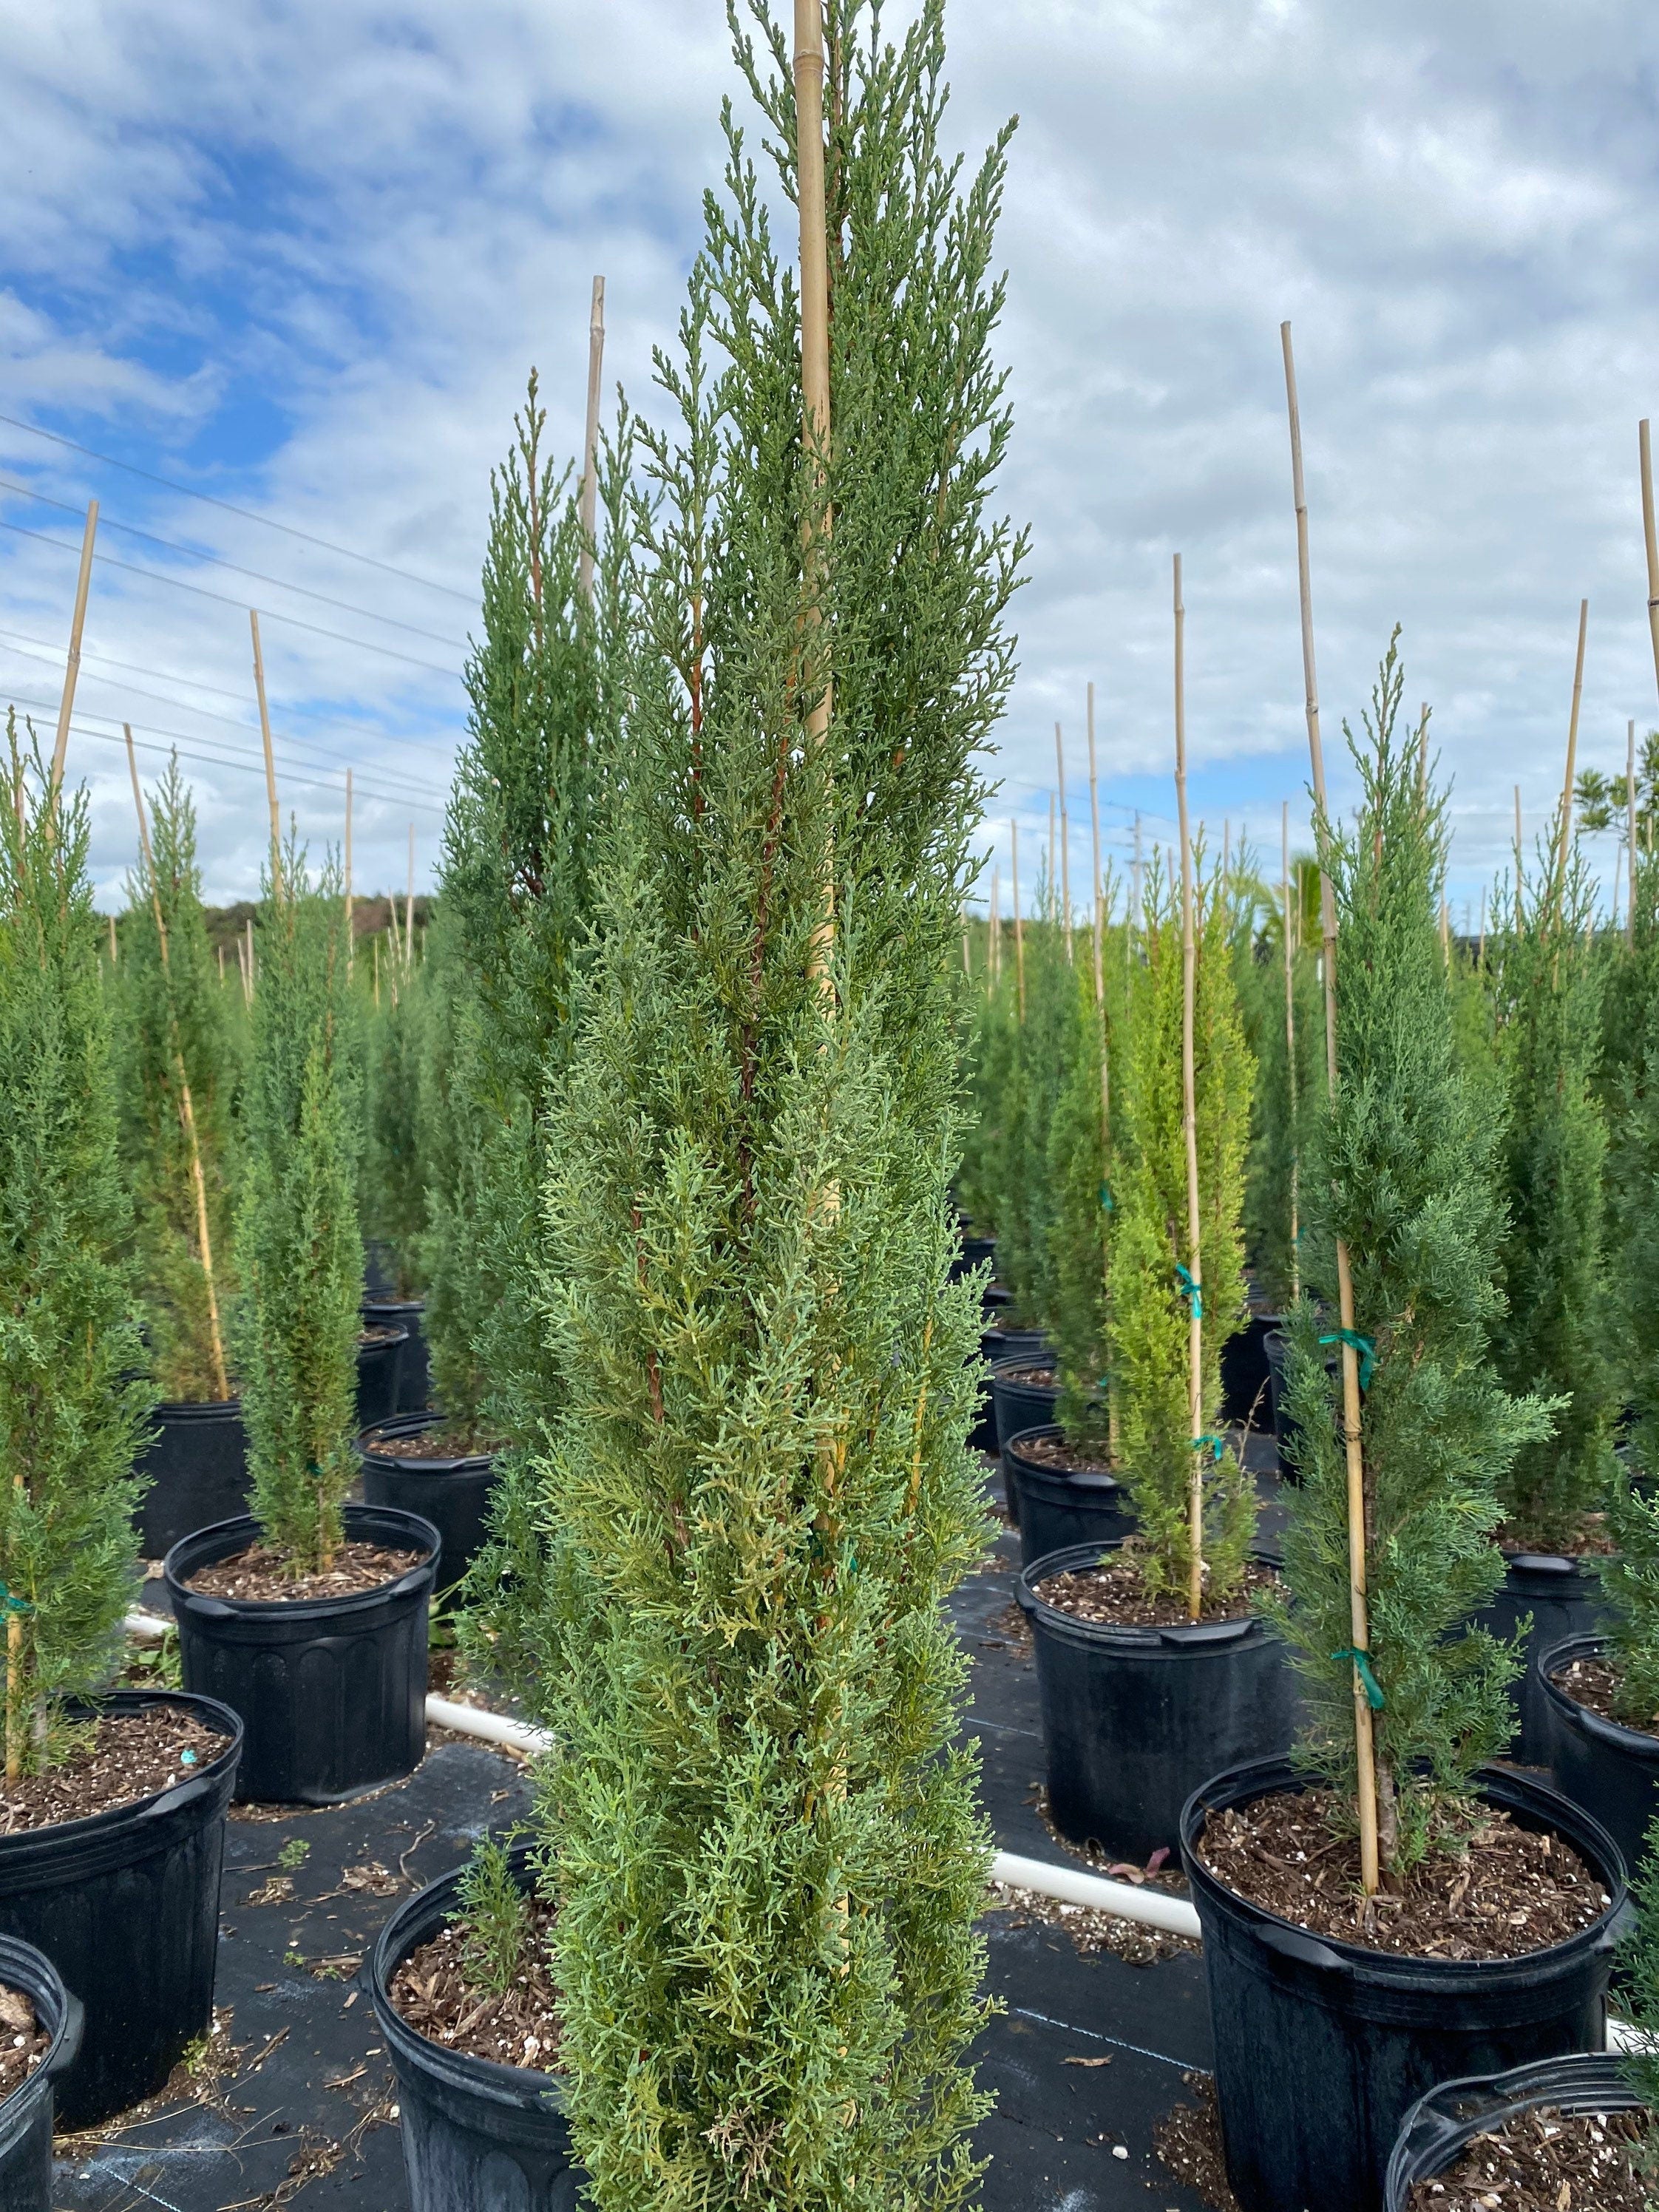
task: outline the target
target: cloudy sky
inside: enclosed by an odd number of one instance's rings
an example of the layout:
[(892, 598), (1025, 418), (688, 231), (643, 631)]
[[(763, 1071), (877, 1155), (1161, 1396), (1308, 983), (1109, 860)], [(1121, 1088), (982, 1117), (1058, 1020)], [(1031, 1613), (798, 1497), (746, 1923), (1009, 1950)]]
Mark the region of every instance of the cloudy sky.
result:
[[(1121, 854), (1137, 809), (1149, 843), (1171, 830), (1170, 556), (1184, 556), (1193, 802), (1218, 839), (1224, 821), (1276, 854), (1281, 799), (1305, 823), (1306, 760), (1279, 322), (1293, 319), (1304, 419), (1322, 695), (1340, 796), (1340, 720), (1358, 712), (1392, 623), (1403, 624), (1409, 702), (1427, 699), (1454, 799), (1453, 905), (1473, 900), (1510, 842), (1516, 782), (1530, 839), (1559, 791), (1579, 599), (1590, 600), (1580, 759), (1622, 768), (1626, 718), (1659, 722), (1644, 609), (1635, 425), (1659, 404), (1659, 10), (1624, 0), (951, 0), (955, 129), (968, 149), (1018, 112), (1003, 250), (1017, 436), (1005, 493), (1035, 538), (994, 831), (1007, 911), (1007, 820), (1020, 817), (1023, 878), (1046, 838), (1058, 719), (1072, 777), (1073, 887), (1087, 882), (1083, 702), (1093, 680), (1108, 842)], [(358, 884), (400, 882), (412, 821), (422, 883), (435, 861), (486, 513), (487, 477), (533, 361), (562, 447), (579, 441), (592, 275), (607, 276), (608, 374), (645, 399), (649, 344), (672, 329), (732, 74), (716, 0), (60, 0), (49, 8), (0, 5), (8, 140), (0, 196), (0, 691), (51, 726), (60, 688), (84, 501), (103, 505), (70, 766), (92, 784), (100, 893), (114, 899), (134, 842), (119, 721), (131, 720), (149, 775), (176, 742), (198, 788), (210, 895), (251, 891), (265, 833), (246, 609), (260, 607), (284, 802), (313, 837), (339, 835), (345, 763), (356, 770)]]

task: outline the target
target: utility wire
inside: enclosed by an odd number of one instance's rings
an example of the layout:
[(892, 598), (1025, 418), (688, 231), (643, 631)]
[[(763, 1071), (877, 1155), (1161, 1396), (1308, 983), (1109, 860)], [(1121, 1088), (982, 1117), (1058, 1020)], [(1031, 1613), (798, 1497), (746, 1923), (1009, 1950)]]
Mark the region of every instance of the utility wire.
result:
[(471, 595), (354, 550), (348, 549), (291, 526), (106, 455), (26, 421), (0, 412), (0, 422), (168, 489), (339, 556), (359, 562), (392, 575), (457, 599), (470, 606), (477, 604)]
[[(377, 642), (350, 637), (276, 611), (262, 608), (256, 610), (262, 617), (443, 676), (459, 678), (453, 668), (429, 663)], [(106, 567), (115, 568), (245, 611), (246, 603), (162, 572), (142, 568), (94, 551), (94, 559)], [(80, 548), (0, 517), (0, 527), (79, 556)]]
[[(467, 650), (466, 641), (454, 640), (427, 629), (261, 571), (255, 571), (228, 559), (157, 535), (100, 514), (102, 527), (115, 530), (179, 556), (191, 558), (308, 599), (360, 617), (374, 620), (461, 653)], [(28, 498), (67, 513), (81, 515), (84, 511), (81, 506), (56, 498), (14, 480), (0, 477), (0, 489)]]

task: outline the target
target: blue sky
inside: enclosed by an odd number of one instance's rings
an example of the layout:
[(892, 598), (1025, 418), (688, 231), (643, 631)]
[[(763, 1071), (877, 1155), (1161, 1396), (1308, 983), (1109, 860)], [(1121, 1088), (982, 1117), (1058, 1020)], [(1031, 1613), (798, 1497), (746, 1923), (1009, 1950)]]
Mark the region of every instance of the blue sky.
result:
[[(1395, 621), (1403, 623), (1409, 700), (1428, 699), (1453, 794), (1455, 907), (1503, 860), (1518, 781), (1530, 836), (1559, 790), (1579, 597), (1592, 602), (1580, 755), (1620, 766), (1626, 716), (1657, 722), (1634, 471), (1638, 416), (1659, 410), (1659, 16), (1607, 0), (1396, 0), (1383, 10), (1322, 0), (952, 1), (954, 118), (966, 147), (1018, 111), (1003, 246), (1017, 436), (1005, 493), (1035, 539), (994, 824), (1007, 906), (1007, 818), (1020, 817), (1023, 877), (1046, 836), (1058, 718), (1073, 786), (1073, 884), (1087, 879), (1083, 688), (1095, 681), (1106, 817), (1119, 846), (1138, 807), (1150, 841), (1170, 828), (1170, 555), (1184, 558), (1194, 804), (1218, 838), (1224, 819), (1275, 848), (1281, 798), (1304, 817), (1306, 767), (1278, 322), (1294, 319), (1306, 436), (1322, 698), (1334, 753)], [(210, 893), (251, 892), (264, 836), (245, 606), (260, 605), (285, 799), (312, 836), (338, 836), (345, 763), (357, 779), (356, 877), (364, 889), (401, 881), (411, 820), (422, 883), (434, 862), (487, 505), (487, 478), (533, 360), (565, 448), (578, 439), (591, 276), (607, 276), (609, 373), (648, 404), (648, 347), (672, 330), (731, 70), (714, 0), (472, 0), (472, 4), (67, 0), (0, 15), (9, 146), (0, 172), (0, 411), (386, 565), (374, 568), (1, 424), (0, 548), (0, 690), (51, 724), (75, 577), (72, 547), (87, 495), (104, 503), (102, 551), (176, 581), (96, 570), (71, 763), (94, 787), (95, 875), (112, 899), (134, 844), (118, 721), (131, 719), (152, 775), (175, 734), (197, 785)], [(119, 523), (260, 571), (258, 582), (123, 535)]]

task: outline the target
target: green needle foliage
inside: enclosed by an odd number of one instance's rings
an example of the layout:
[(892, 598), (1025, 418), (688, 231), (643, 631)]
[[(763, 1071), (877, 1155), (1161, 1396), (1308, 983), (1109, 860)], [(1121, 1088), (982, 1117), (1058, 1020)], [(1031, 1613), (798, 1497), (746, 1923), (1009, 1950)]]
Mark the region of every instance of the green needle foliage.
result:
[(1615, 1705), (1620, 1719), (1649, 1730), (1659, 1725), (1659, 1503), (1637, 1491), (1621, 1472), (1610, 1492), (1607, 1531), (1616, 1552), (1601, 1565), (1602, 1589), (1609, 1607), (1608, 1639), (1610, 1652), (1620, 1670)]
[(476, 1845), (457, 1889), (458, 1916), (466, 1929), (462, 1954), (465, 1975), (472, 1984), (497, 1996), (505, 1994), (525, 1964), (526, 1946), (532, 1935), (532, 1913), (528, 1899), (514, 1876), (507, 1848), (499, 1841), (487, 1836)]
[[(142, 865), (129, 878), (123, 956), (115, 972), (122, 1052), (123, 1149), (136, 1205), (137, 1243), (155, 1376), (163, 1400), (206, 1401), (222, 1395), (214, 1356), (209, 1281), (200, 1235), (200, 1209), (181, 1087), (187, 1083), (205, 1209), (222, 1349), (228, 1358), (228, 1303), (233, 1291), (231, 1211), (239, 1064), (229, 1000), (217, 976), (203, 908), (193, 801), (174, 757), (152, 796), (149, 815), (155, 882)], [(158, 903), (167, 954), (155, 916)]]
[(10, 789), (0, 815), (0, 1592), (9, 1633), (3, 1729), (8, 1773), (50, 1763), (60, 1745), (48, 1700), (106, 1686), (115, 1667), (134, 1580), (131, 1515), (140, 1492), (131, 1466), (155, 1395), (133, 1376), (144, 1366), (132, 1274), (123, 1257), (131, 1223), (118, 1163), (118, 1115), (95, 918), (86, 871), (88, 825), (84, 789), (52, 804), (37, 748), (25, 758), (9, 717)]
[(1013, 1296), (1012, 1321), (1020, 1327), (1054, 1327), (1061, 1297), (1055, 1278), (1055, 1236), (1058, 1196), (1052, 1174), (1054, 1132), (1075, 1041), (1079, 973), (1066, 958), (1062, 929), (1046, 873), (1039, 881), (1035, 913), (1024, 923), (1024, 1011), (1022, 1018), (1012, 956), (988, 1024), (983, 1072), (978, 1079), (981, 1134), (975, 1143), (981, 1181), (988, 1188), (998, 1241), (997, 1276)]
[[(1143, 1576), (1150, 1592), (1186, 1596), (1191, 1561), (1189, 1500), (1194, 1461), (1188, 1382), (1189, 1304), (1177, 1269), (1191, 1269), (1182, 1069), (1182, 952), (1179, 878), (1155, 859), (1146, 875), (1138, 937), (1145, 963), (1135, 976), (1127, 1071), (1127, 1162), (1115, 1185), (1121, 1194), (1112, 1280), (1113, 1374), (1120, 1419), (1120, 1474), (1139, 1514)], [(1209, 1437), (1204, 1453), (1206, 1598), (1224, 1599), (1243, 1578), (1258, 1504), (1249, 1477), (1218, 1436), (1220, 1348), (1245, 1318), (1242, 1204), (1254, 1073), (1238, 1005), (1230, 909), (1217, 876), (1205, 877), (1201, 848), (1194, 856), (1195, 940), (1194, 1065), (1200, 1220), (1203, 1403)]]
[(1631, 1890), (1637, 1909), (1636, 1928), (1620, 1952), (1621, 2008), (1642, 2034), (1623, 2060), (1626, 2076), (1647, 2108), (1650, 2122), (1644, 2150), (1647, 2179), (1659, 2185), (1659, 2124), (1651, 2124), (1659, 2113), (1659, 1818), (1649, 1825), (1639, 1866), (1632, 1870)]
[(1601, 1085), (1610, 1129), (1607, 1169), (1608, 1239), (1618, 1368), (1625, 1397), (1637, 1414), (1632, 1449), (1636, 1463), (1649, 1474), (1659, 1468), (1659, 1304), (1650, 1292), (1659, 1261), (1659, 857), (1638, 851), (1632, 945), (1620, 949), (1608, 985)]
[(1291, 1247), (1293, 1170), (1300, 1217), (1299, 1184), (1326, 1091), (1323, 995), (1318, 973), (1320, 923), (1316, 902), (1312, 937), (1303, 934), (1299, 859), (1291, 884), (1291, 999), (1294, 1028), (1294, 1064), (1287, 1033), (1284, 903), (1276, 887), (1252, 886), (1249, 921), (1236, 939), (1237, 987), (1247, 1040), (1257, 1069), (1245, 1190), (1245, 1240), (1259, 1291), (1274, 1311), (1285, 1312), (1300, 1286), (1301, 1265)]
[[(1109, 1452), (1110, 1277), (1116, 1218), (1115, 1182), (1123, 1127), (1124, 932), (1108, 927), (1102, 944), (1104, 1009), (1096, 1000), (1091, 939), (1079, 933), (1070, 1018), (1061, 1058), (1062, 1081), (1050, 1129), (1047, 1178), (1054, 1212), (1048, 1242), (1054, 1301), (1054, 1336), (1061, 1389), (1056, 1414), (1069, 1439), (1093, 1455)], [(1103, 905), (1109, 911), (1113, 885), (1108, 881)], [(1103, 1059), (1109, 1081), (1103, 1096)]]
[(362, 1211), (364, 1233), (384, 1241), (392, 1253), (393, 1295), (401, 1300), (419, 1297), (424, 1285), (421, 1255), (427, 1228), (426, 1178), (420, 1105), (423, 1066), (429, 1047), (428, 1030), (448, 1019), (448, 1007), (433, 1002), (425, 957), (410, 970), (395, 969), (379, 1004), (365, 1009), (367, 1115)]
[(1501, 1493), (1511, 1535), (1527, 1550), (1569, 1550), (1582, 1534), (1585, 1516), (1602, 1504), (1613, 1470), (1613, 1371), (1608, 1347), (1614, 1312), (1606, 1280), (1605, 1121), (1594, 1092), (1606, 962), (1588, 939), (1596, 890), (1576, 848), (1562, 869), (1553, 836), (1534, 900), (1514, 899), (1497, 938), (1494, 969), (1498, 1064), (1504, 1079), (1502, 1164), (1508, 1223), (1498, 1277), (1507, 1305), (1492, 1338), (1498, 1376), (1513, 1394), (1535, 1390), (1562, 1401), (1553, 1434), (1522, 1446), (1510, 1465)]
[[(1516, 1662), (1485, 1632), (1464, 1626), (1503, 1578), (1493, 1534), (1504, 1515), (1498, 1492), (1520, 1449), (1547, 1435), (1551, 1407), (1537, 1397), (1511, 1398), (1496, 1380), (1489, 1346), (1503, 1310), (1497, 1275), (1504, 1223), (1497, 1133), (1455, 1058), (1449, 986), (1437, 936), (1437, 895), (1446, 843), (1443, 796), (1419, 781), (1416, 738), (1395, 736), (1403, 673), (1391, 642), (1359, 742), (1346, 732), (1364, 794), (1352, 825), (1325, 828), (1338, 911), (1338, 1085), (1304, 1189), (1318, 1249), (1347, 1241), (1358, 1328), (1374, 1352), (1362, 1424), (1373, 1671), (1386, 1701), (1375, 1716), (1383, 1866), (1397, 1872), (1430, 1849), (1480, 1763), (1506, 1748), (1513, 1721), (1504, 1692)], [(1327, 1373), (1328, 1323), (1306, 1297), (1291, 1323), (1291, 1411), (1304, 1427), (1285, 1548), (1284, 1632), (1297, 1649), (1311, 1719), (1302, 1747), (1307, 1759), (1351, 1796), (1355, 1772), (1345, 1452), (1340, 1432), (1340, 1389)], [(1315, 1281), (1330, 1311), (1337, 1306), (1334, 1280)]]
[[(961, 191), (937, 143), (944, 99), (940, 9), (926, 4), (896, 51), (876, 45), (870, 15), (837, 4), (829, 13), (835, 523), (813, 624), (802, 545), (820, 498), (801, 448), (797, 300), (736, 127), (674, 355), (659, 368), (681, 429), (650, 448), (655, 491), (618, 817), (605, 844), (601, 930), (568, 1079), (550, 1098), (547, 1241), (569, 1273), (548, 1293), (565, 1390), (541, 1469), (558, 1550), (550, 1578), (539, 1697), (564, 1753), (543, 1777), (572, 2125), (599, 2209), (951, 2206), (975, 2185), (965, 2136), (983, 2108), (963, 2060), (981, 2019), (979, 1913), (988, 1840), (974, 1802), (975, 1754), (956, 1743), (964, 1665), (940, 1602), (982, 1555), (988, 1528), (963, 1441), (973, 1408), (977, 1286), (949, 1283), (958, 1127), (959, 915), (981, 793), (971, 763), (999, 714), (1012, 671), (1003, 617), (1022, 547), (987, 511), (1009, 424), (988, 343), (1002, 297), (987, 270), (1004, 160), (1000, 141)], [(760, 15), (758, 53), (738, 48), (793, 183), (793, 102), (785, 29)], [(807, 718), (832, 665), (835, 711), (821, 745)]]
[(325, 1569), (342, 1538), (341, 1507), (356, 1470), (353, 1436), (362, 1258), (356, 1206), (361, 1122), (361, 1053), (347, 982), (343, 880), (332, 859), (313, 884), (304, 852), (290, 835), (274, 880), (269, 869), (256, 929), (257, 982), (252, 1007), (252, 1045), (245, 1116), (246, 1158), (236, 1237), (246, 1297), (239, 1351), (254, 1515), (295, 1577)]

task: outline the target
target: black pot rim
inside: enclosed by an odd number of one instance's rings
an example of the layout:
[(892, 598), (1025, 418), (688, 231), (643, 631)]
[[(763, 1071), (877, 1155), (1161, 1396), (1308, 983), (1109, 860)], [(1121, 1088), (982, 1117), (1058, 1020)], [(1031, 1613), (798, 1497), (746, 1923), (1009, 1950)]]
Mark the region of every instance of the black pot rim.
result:
[[(1625, 2077), (1621, 2057), (1612, 2052), (1573, 2052), (1528, 2063), (1498, 2075), (1467, 2076), (1439, 2084), (1415, 2100), (1403, 2118), (1389, 2162), (1385, 2195), (1392, 2203), (1409, 2183), (1404, 2169), (1425, 2153), (1438, 2160), (1433, 2172), (1408, 2179), (1436, 2179), (1475, 2136), (1490, 2128), (1505, 2108), (1517, 2115), (1545, 2105), (1561, 2107), (1570, 2113), (1638, 2109), (1643, 2100)], [(1459, 2101), (1479, 2109), (1457, 2112)]]
[(1044, 1478), (1066, 1480), (1083, 1476), (1088, 1491), (1101, 1497), (1115, 1491), (1128, 1496), (1125, 1485), (1109, 1471), (1084, 1468), (1030, 1457), (1019, 1448), (1032, 1438), (1065, 1436), (1064, 1425), (1055, 1421), (1031, 1425), (1010, 1437), (1004, 1449), (1009, 1456)]
[(368, 1325), (392, 1332), (371, 1342), (366, 1342), (361, 1331), (357, 1340), (357, 1351), (359, 1357), (367, 1352), (390, 1352), (409, 1340), (410, 1333), (407, 1327), (389, 1323), (373, 1323)]
[[(452, 2050), (420, 2033), (405, 2021), (392, 2002), (389, 1984), (401, 1962), (447, 1918), (465, 1868), (456, 1868), (426, 1886), (398, 1907), (383, 1926), (370, 1958), (369, 1987), (375, 2018), (391, 2051), (415, 2069), (515, 2112), (564, 2112), (565, 2097), (561, 2076), (507, 2065)], [(508, 1854), (516, 1869), (522, 1867), (531, 1848), (521, 1844)]]
[(47, 2048), (35, 2069), (0, 2100), (0, 2143), (9, 2151), (32, 2120), (25, 2115), (50, 2085), (67, 2071), (78, 2054), (82, 2039), (85, 2011), (79, 1998), (68, 1990), (53, 1962), (37, 1946), (20, 1938), (0, 1935), (0, 1980), (28, 1996), (39, 2018), (45, 2001), (58, 2012)]
[[(1044, 1365), (1052, 1367), (1053, 1362), (1025, 1353), (1013, 1355), (991, 1364), (990, 1371), (994, 1382), (1000, 1380), (1006, 1383), (1014, 1382), (1013, 1370)], [(1057, 1396), (1060, 1386), (1056, 1382), (1052, 1384), (1029, 1383), (1016, 1385), (1036, 1392), (1052, 1393)]]
[(423, 1294), (418, 1297), (408, 1298), (365, 1297), (360, 1303), (360, 1316), (374, 1314), (404, 1313), (420, 1316), (424, 1314), (426, 1301)]
[(1509, 1809), (1504, 1797), (1520, 1801), (1589, 1861), (1610, 1901), (1592, 1923), (1555, 1944), (1504, 1959), (1456, 1960), (1383, 1952), (1310, 1930), (1252, 1902), (1218, 1879), (1194, 1848), (1207, 1814), (1285, 1790), (1302, 1794), (1314, 1779), (1282, 1757), (1240, 1764), (1199, 1786), (1182, 1809), (1180, 1827), (1181, 1856), (1194, 1901), (1247, 1926), (1253, 1934), (1285, 1930), (1304, 1945), (1320, 1949), (1374, 1984), (1441, 1976), (1453, 1988), (1480, 1979), (1525, 1983), (1541, 1969), (1553, 1969), (1587, 1949), (1611, 1947), (1628, 1901), (1622, 1855), (1610, 1836), (1589, 1814), (1556, 1790), (1516, 1770), (1489, 1765), (1477, 1770), (1474, 1783), (1483, 1799)]
[(429, 1408), (393, 1414), (362, 1430), (356, 1443), (360, 1459), (364, 1465), (409, 1473), (436, 1475), (486, 1471), (493, 1465), (496, 1453), (477, 1453), (438, 1459), (412, 1456), (407, 1459), (384, 1453), (369, 1453), (370, 1440), (395, 1434), (417, 1435), (448, 1418), (441, 1413)]
[(176, 1689), (114, 1689), (96, 1696), (64, 1701), (77, 1713), (135, 1711), (161, 1704), (183, 1707), (228, 1740), (224, 1752), (175, 1784), (72, 1820), (44, 1824), (0, 1836), (0, 1887), (8, 1858), (21, 1858), (47, 1838), (67, 1839), (70, 1844), (97, 1837), (131, 1820), (155, 1819), (207, 1793), (240, 1758), (244, 1734), (244, 1723), (230, 1706), (202, 1693)]
[(1544, 1574), (1563, 1579), (1600, 1579), (1600, 1561), (1612, 1554), (1565, 1554), (1540, 1553), (1501, 1547), (1507, 1574), (1511, 1569), (1522, 1573)]
[(1659, 1737), (1644, 1729), (1607, 1719), (1583, 1705), (1551, 1679), (1555, 1669), (1579, 1658), (1605, 1656), (1608, 1640), (1604, 1633), (1585, 1633), (1561, 1639), (1535, 1655), (1533, 1662), (1544, 1693), (1570, 1724), (1632, 1757), (1659, 1768)]
[[(1127, 1537), (1066, 1547), (1039, 1558), (1021, 1571), (1017, 1586), (1017, 1601), (1036, 1630), (1104, 1651), (1176, 1650), (1195, 1656), (1258, 1641), (1270, 1632), (1267, 1622), (1254, 1613), (1228, 1621), (1158, 1626), (1119, 1626), (1086, 1621), (1051, 1605), (1037, 1595), (1036, 1584), (1050, 1576), (1102, 1564), (1103, 1554), (1119, 1550)], [(1250, 1556), (1258, 1565), (1278, 1565), (1276, 1562), (1254, 1551)]]
[[(331, 1618), (365, 1610), (430, 1581), (441, 1546), (441, 1534), (430, 1521), (402, 1509), (347, 1504), (343, 1510), (348, 1539), (364, 1519), (395, 1522), (424, 1554), (414, 1566), (372, 1589), (326, 1598), (270, 1600), (228, 1599), (189, 1590), (183, 1577), (229, 1555), (262, 1527), (254, 1515), (240, 1515), (187, 1534), (170, 1549), (163, 1564), (164, 1578), (176, 1616), (186, 1609), (210, 1618), (307, 1620)], [(198, 1546), (200, 1556), (180, 1557)]]
[(239, 1394), (228, 1398), (193, 1401), (158, 1401), (152, 1408), (152, 1417), (176, 1422), (231, 1420), (240, 1417), (242, 1401)]

